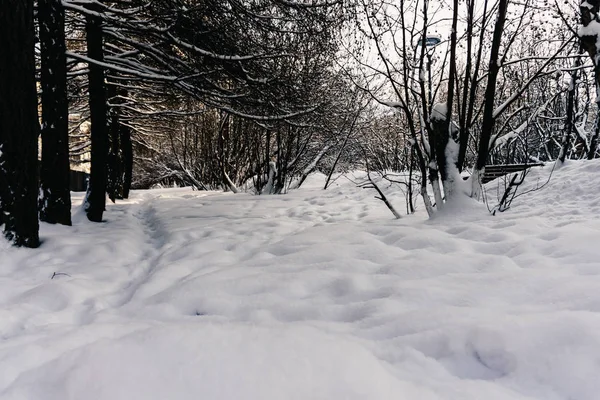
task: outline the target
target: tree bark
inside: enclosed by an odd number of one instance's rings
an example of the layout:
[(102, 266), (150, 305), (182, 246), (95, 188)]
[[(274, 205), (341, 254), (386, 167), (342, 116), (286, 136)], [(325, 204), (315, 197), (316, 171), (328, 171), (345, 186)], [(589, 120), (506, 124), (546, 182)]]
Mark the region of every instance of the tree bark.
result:
[[(600, 22), (600, 1), (596, 0), (588, 0), (590, 1), (580, 0), (580, 6), (581, 22), (584, 29), (580, 30), (580, 38), (582, 47), (587, 51), (593, 63), (595, 79), (596, 93), (600, 93), (600, 63), (598, 57), (597, 50), (598, 35), (594, 29), (587, 29), (591, 24)], [(590, 160), (594, 158), (598, 144), (599, 128), (597, 124), (595, 131), (591, 139), (587, 157)], [(596, 105), (600, 110), (600, 96), (596, 97)], [(600, 123), (600, 118), (597, 119)]]
[(109, 147), (107, 170), (107, 193), (110, 199), (113, 203), (118, 199), (122, 199), (123, 173), (121, 153), (120, 116), (120, 105), (122, 102), (118, 95), (116, 88), (114, 84), (108, 84), (107, 89), (107, 94), (110, 105), (109, 111), (108, 134), (110, 140)]
[(37, 160), (39, 127), (35, 78), (33, 0), (5, 0), (0, 7), (0, 83), (0, 225), (4, 225), (4, 235), (16, 246), (35, 247), (39, 246), (39, 226), (37, 208), (38, 180), (38, 169)]
[(590, 141), (589, 149), (588, 151), (587, 158), (588, 160), (592, 160), (595, 156), (597, 150), (599, 138), (600, 136), (600, 111), (597, 116), (596, 121), (594, 133)]
[(123, 164), (124, 171), (123, 180), (123, 188), (122, 195), (124, 199), (129, 198), (129, 194), (131, 187), (132, 180), (133, 158), (133, 152), (132, 145), (130, 128), (125, 125), (120, 125), (120, 140), (122, 148)]
[(453, 13), (451, 33), (450, 44), (450, 61), (448, 81), (448, 90), (446, 106), (447, 110), (444, 123), (444, 130), (443, 145), (438, 145), (443, 154), (439, 154), (438, 163), (445, 192), (446, 200), (452, 195), (448, 190), (447, 183), (451, 174), (448, 168), (453, 168), (457, 164), (451, 165), (447, 165), (446, 148), (451, 137), (452, 133), (452, 119), (454, 104), (455, 79), (457, 74), (456, 67), (457, 28), (459, 0), (453, 0)]
[(45, 222), (71, 225), (70, 173), (68, 131), (68, 106), (66, 72), (66, 52), (64, 25), (65, 17), (64, 10), (60, 0), (38, 0), (38, 16), (41, 51), (42, 125), (41, 131), (42, 143), (42, 156), (40, 174), (40, 195), (38, 202), (40, 219)]
[(498, 73), (500, 68), (499, 63), (499, 51), (507, 12), (508, 0), (499, 0), (498, 7), (498, 13), (495, 25), (491, 47), (489, 69), (485, 97), (481, 134), (478, 149), (478, 154), (475, 169), (479, 172), (473, 174), (472, 179), (476, 178), (477, 182), (473, 180), (473, 194), (478, 196), (481, 183), (479, 181), (483, 175), (489, 152), (490, 141), (495, 121), (493, 114), (495, 105), (496, 86)]
[[(107, 169), (108, 148), (107, 125), (107, 112), (106, 97), (103, 67), (89, 63), (89, 103), (91, 123), (91, 170), (85, 210), (89, 220), (95, 222), (101, 222), (106, 203)], [(88, 15), (86, 21), (87, 54), (89, 58), (99, 61), (103, 61), (103, 43), (101, 21), (99, 17)]]
[(464, 165), (469, 137), (469, 121), (467, 121), (467, 110), (469, 89), (473, 82), (471, 81), (472, 59), (473, 28), (474, 10), (474, 0), (466, 0), (467, 12), (467, 18), (466, 39), (467, 43), (466, 54), (466, 62), (464, 74), (462, 100), (461, 108), (459, 110), (459, 123), (460, 127), (459, 136), (459, 151), (456, 166), (460, 172), (462, 170)]
[(565, 131), (563, 137), (559, 158), (560, 162), (564, 162), (567, 156), (572, 140), (572, 134), (574, 123), (575, 94), (577, 82), (577, 70), (582, 59), (578, 56), (575, 60), (575, 69), (571, 71), (570, 84), (568, 92), (566, 116), (565, 127), (564, 126)]

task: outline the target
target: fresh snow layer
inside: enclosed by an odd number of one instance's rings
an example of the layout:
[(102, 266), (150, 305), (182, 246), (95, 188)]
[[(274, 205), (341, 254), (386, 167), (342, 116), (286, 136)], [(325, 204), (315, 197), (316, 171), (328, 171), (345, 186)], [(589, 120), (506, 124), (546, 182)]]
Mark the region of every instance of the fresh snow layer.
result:
[[(173, 189), (134, 192), (132, 199), (108, 206), (105, 224), (90, 223), (78, 208), (73, 227), (41, 225), (42, 247), (36, 250), (16, 249), (0, 243), (0, 399), (89, 400), (213, 399), (217, 400), (404, 399), (493, 400), (497, 399), (598, 400), (600, 394), (600, 162), (568, 162), (554, 170), (551, 182), (542, 189), (516, 198), (511, 209), (492, 217), (482, 205), (460, 202), (429, 221), (421, 205), (417, 214), (396, 221), (371, 190), (363, 190), (341, 177), (328, 191), (322, 191), (323, 175), (312, 175), (300, 190), (281, 196), (258, 196)], [(528, 178), (527, 189), (543, 184), (553, 167), (536, 168)], [(379, 183), (399, 211), (403, 208), (403, 193)], [(487, 185), (488, 198), (492, 204), (500, 183)], [(81, 194), (74, 194), (74, 203), (81, 202)]]

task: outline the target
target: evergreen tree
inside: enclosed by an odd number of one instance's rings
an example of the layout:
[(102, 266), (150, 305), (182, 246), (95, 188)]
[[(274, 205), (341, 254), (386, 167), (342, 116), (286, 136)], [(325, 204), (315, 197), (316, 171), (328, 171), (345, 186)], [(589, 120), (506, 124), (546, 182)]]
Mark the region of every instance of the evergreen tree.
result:
[(69, 185), (69, 176), (68, 109), (66, 73), (66, 53), (64, 23), (65, 19), (64, 10), (60, 0), (38, 0), (38, 18), (41, 49), (42, 126), (41, 130), (42, 142), (42, 156), (40, 174), (40, 192), (39, 203), (40, 219), (45, 222), (71, 225), (71, 203)]
[(4, 0), (0, 8), (0, 84), (0, 225), (4, 225), (4, 235), (17, 246), (35, 247), (39, 245), (39, 226), (37, 210), (38, 179), (37, 174), (37, 143), (39, 132), (35, 78), (33, 4), (33, 0)]

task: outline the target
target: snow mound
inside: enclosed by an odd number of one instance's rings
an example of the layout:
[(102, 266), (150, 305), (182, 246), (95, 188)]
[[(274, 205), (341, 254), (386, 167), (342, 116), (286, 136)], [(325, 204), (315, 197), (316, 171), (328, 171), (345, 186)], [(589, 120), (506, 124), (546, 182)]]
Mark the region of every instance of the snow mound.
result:
[(238, 324), (186, 324), (144, 329), (114, 340), (101, 340), (66, 353), (55, 360), (20, 376), (10, 390), (2, 395), (2, 399), (39, 399), (54, 400), (77, 399), (211, 399), (215, 400), (242, 399), (299, 399), (397, 399), (400, 393), (410, 398), (433, 399), (438, 398), (416, 388), (411, 383), (401, 382), (372, 354), (354, 342), (325, 334), (314, 329), (300, 327), (295, 329), (281, 326), (267, 328)]

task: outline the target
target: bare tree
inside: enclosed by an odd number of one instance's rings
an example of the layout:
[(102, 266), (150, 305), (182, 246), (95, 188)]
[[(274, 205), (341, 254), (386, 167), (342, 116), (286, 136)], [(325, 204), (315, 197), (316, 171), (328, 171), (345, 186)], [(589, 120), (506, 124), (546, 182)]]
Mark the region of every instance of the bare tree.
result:
[(498, 0), (498, 14), (496, 19), (490, 53), (489, 71), (488, 72), (482, 123), (477, 156), (477, 160), (472, 178), (472, 192), (475, 197), (478, 197), (481, 184), (481, 179), (484, 172), (490, 149), (490, 142), (495, 121), (494, 116), (496, 93), (496, 86), (498, 74), (500, 67), (499, 54), (509, 0)]

